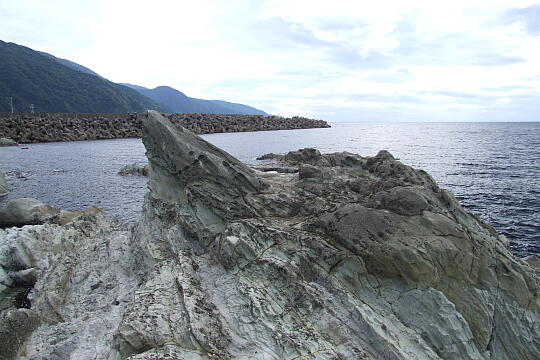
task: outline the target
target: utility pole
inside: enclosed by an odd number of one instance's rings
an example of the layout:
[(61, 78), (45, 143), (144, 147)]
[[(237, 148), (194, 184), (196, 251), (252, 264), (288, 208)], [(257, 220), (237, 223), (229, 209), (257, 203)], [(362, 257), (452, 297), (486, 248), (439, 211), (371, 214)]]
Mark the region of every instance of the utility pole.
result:
[(11, 114), (15, 113), (14, 112), (13, 101), (13, 97), (11, 96), (0, 95), (0, 99), (1, 98), (9, 99), (10, 103)]

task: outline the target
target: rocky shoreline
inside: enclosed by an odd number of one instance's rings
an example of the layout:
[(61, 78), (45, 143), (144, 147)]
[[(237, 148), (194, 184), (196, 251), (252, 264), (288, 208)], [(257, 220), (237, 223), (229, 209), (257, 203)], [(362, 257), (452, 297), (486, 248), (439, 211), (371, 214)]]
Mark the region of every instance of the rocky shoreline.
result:
[[(540, 359), (540, 263), (515, 258), (507, 248), (507, 240), (492, 227), (464, 210), (452, 194), (438, 186), (428, 173), (405, 165), (383, 150), (371, 158), (345, 152), (325, 154), (310, 148), (272, 157), (274, 162), (250, 167), (183, 128), (176, 127), (156, 111), (141, 115), (149, 172), (148, 190), (139, 223), (131, 228), (105, 220), (98, 211), (71, 213), (62, 226), (60, 211), (57, 222), (0, 229), (0, 353), (7, 359), (121, 359), (138, 360), (181, 359), (200, 360), (257, 359), (476, 360)], [(49, 209), (27, 200), (4, 211), (25, 208), (30, 221), (51, 215)]]
[[(141, 122), (136, 113), (122, 114), (60, 114), (56, 113), (40, 114), (18, 114), (0, 113), (0, 137), (12, 139), (21, 144), (28, 143), (125, 138), (142, 137), (142, 129)], [(174, 123), (190, 130), (197, 134), (258, 131), (324, 128), (330, 127), (327, 122), (300, 117), (287, 118), (275, 116), (243, 115), (203, 114), (185, 113), (187, 114), (167, 114), (168, 118)]]

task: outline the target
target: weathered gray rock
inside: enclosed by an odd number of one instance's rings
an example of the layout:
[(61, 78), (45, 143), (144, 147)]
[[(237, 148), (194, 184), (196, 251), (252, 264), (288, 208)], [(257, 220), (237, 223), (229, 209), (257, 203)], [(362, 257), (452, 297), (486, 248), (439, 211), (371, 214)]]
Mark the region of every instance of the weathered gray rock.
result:
[(525, 262), (530, 266), (536, 269), (540, 270), (540, 258), (536, 255), (530, 255), (522, 259)]
[(126, 165), (119, 170), (118, 174), (124, 176), (134, 175), (139, 176), (148, 176), (148, 164), (144, 165), (140, 165), (137, 163), (132, 163), (134, 164), (130, 164)]
[[(14, 359), (17, 355), (24, 359), (106, 359), (112, 354), (114, 325), (118, 323), (129, 297), (134, 291), (133, 280), (126, 275), (130, 268), (129, 262), (131, 258), (126, 250), (129, 241), (128, 231), (114, 223), (104, 221), (101, 214), (89, 211), (67, 225), (47, 224), (0, 230), (0, 359)], [(26, 301), (29, 308), (23, 308), (20, 302), (21, 295), (27, 294), (30, 288), (32, 294)]]
[(0, 147), (5, 146), (17, 146), (18, 144), (17, 142), (9, 138), (2, 138), (4, 137), (0, 138)]
[(1, 172), (0, 173), (0, 197), (7, 195), (9, 193), (10, 189), (5, 177), (5, 174)]
[[(427, 173), (405, 166), (384, 151), (371, 159), (348, 153), (322, 154), (309, 150), (286, 156), (275, 167), (301, 167), (299, 174), (256, 171), (185, 130), (176, 128), (158, 113), (149, 111), (142, 119), (150, 168), (149, 191), (145, 199), (142, 218), (132, 234), (101, 220), (78, 219), (66, 226), (46, 225), (12, 229), (0, 234), (0, 241), (16, 244), (15, 237), (27, 245), (19, 247), (31, 255), (18, 267), (2, 265), (14, 283), (13, 272), (35, 268), (35, 283), (31, 309), (37, 328), (17, 340), (19, 344), (32, 332), (28, 341), (16, 353), (28, 359), (229, 359), (540, 359), (539, 273), (525, 262), (514, 258), (493, 229), (462, 209), (451, 194), (439, 188)], [(42, 259), (42, 265), (34, 263), (32, 259)]]
[(256, 160), (275, 160), (283, 158), (283, 155), (272, 153), (269, 153), (262, 155), (256, 158)]
[[(370, 159), (347, 153), (322, 154), (310, 148), (283, 156), (284, 166), (300, 165), (300, 174), (259, 174), (264, 186), (253, 186), (254, 180), (237, 182), (213, 160), (208, 166), (200, 160), (206, 146), (203, 142), (194, 154), (195, 143), (188, 132), (175, 130), (152, 112), (143, 122), (146, 134), (144, 140), (151, 166), (149, 193), (145, 201), (143, 216), (136, 235), (141, 277), (147, 279), (141, 290), (143, 294), (161, 294), (145, 305), (142, 299), (135, 302), (119, 327), (117, 338), (122, 357), (137, 354), (136, 359), (156, 358), (172, 351), (197, 353), (204, 358), (282, 358), (458, 359), (533, 359), (540, 356), (539, 327), (538, 273), (514, 258), (498, 239), (494, 230), (463, 210), (451, 194), (439, 188), (427, 173), (403, 165), (385, 151)], [(148, 321), (146, 311), (152, 302), (162, 309), (155, 315), (160, 319), (169, 319), (176, 313), (175, 330), (163, 321)], [(234, 173), (250, 174), (248, 168), (235, 163)], [(184, 154), (185, 158), (170, 161), (170, 153)], [(158, 134), (148, 130), (160, 127), (165, 131)], [(161, 276), (156, 284), (156, 268)]]
[(37, 224), (41, 224), (45, 222), (52, 221), (57, 217), (60, 212), (60, 210), (51, 206), (43, 204), (41, 201), (30, 198), (20, 198), (9, 201), (3, 208), (0, 208), (0, 226), (17, 226)]
[(82, 216), (100, 216), (105, 215), (104, 211), (94, 206), (92, 206), (82, 211), (78, 210), (61, 210), (59, 215), (58, 222), (59, 225), (65, 225), (70, 223)]

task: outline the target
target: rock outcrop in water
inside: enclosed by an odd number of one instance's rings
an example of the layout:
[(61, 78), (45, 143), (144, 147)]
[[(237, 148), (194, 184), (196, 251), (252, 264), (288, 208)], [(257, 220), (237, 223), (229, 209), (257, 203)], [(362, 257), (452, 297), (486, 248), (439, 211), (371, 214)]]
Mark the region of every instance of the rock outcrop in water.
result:
[[(540, 359), (539, 273), (513, 256), (493, 228), (463, 210), (451, 194), (439, 188), (428, 174), (404, 165), (384, 151), (367, 158), (348, 153), (322, 154), (311, 148), (287, 154), (267, 172), (251, 168), (184, 129), (175, 127), (158, 113), (150, 112), (142, 118), (150, 170), (149, 188), (140, 222), (131, 234), (98, 218), (82, 218), (67, 226), (47, 225), (7, 230), (0, 234), (0, 242), (28, 255), (29, 261), (5, 267), (6, 256), (0, 258), (5, 273), (35, 269), (35, 277), (24, 285), (33, 288), (29, 308), (2, 307), (2, 352), (37, 359), (381, 359)], [(25, 318), (26, 327), (16, 328)]]
[(122, 167), (118, 172), (119, 175), (124, 176), (148, 176), (149, 169), (147, 164), (145, 165), (140, 165), (137, 163), (132, 163), (134, 164), (129, 164)]

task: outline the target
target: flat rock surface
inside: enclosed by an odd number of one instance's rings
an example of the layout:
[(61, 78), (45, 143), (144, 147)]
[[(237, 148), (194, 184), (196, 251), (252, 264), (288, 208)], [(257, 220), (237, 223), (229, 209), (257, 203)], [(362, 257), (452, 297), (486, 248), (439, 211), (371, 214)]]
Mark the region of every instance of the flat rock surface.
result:
[[(17, 267), (0, 254), (6, 285), (4, 299), (18, 287), (32, 287), (29, 309), (9, 306), (1, 311), (3, 328), (11, 337), (4, 349), (27, 359), (490, 359), (540, 359), (539, 274), (529, 263), (515, 258), (493, 228), (462, 209), (452, 194), (440, 188), (427, 173), (402, 164), (385, 151), (368, 158), (348, 153), (322, 154), (314, 149), (304, 149), (277, 157), (271, 171), (249, 167), (185, 129), (175, 127), (155, 111), (141, 116), (149, 165), (149, 185), (140, 222), (131, 232), (94, 217), (82, 217), (67, 225), (39, 225), (0, 233), (4, 254), (21, 254)], [(17, 320), (24, 316), (31, 320), (27, 329), (13, 330)], [(24, 276), (28, 269), (34, 269), (33, 276)], [(277, 170), (296, 168), (297, 172)]]

